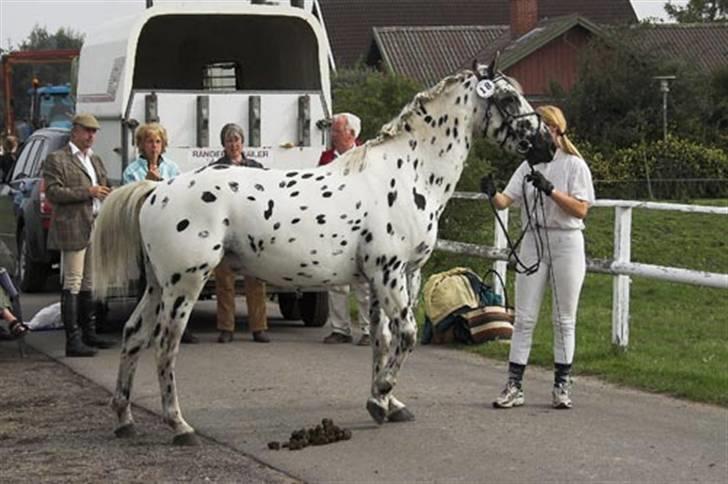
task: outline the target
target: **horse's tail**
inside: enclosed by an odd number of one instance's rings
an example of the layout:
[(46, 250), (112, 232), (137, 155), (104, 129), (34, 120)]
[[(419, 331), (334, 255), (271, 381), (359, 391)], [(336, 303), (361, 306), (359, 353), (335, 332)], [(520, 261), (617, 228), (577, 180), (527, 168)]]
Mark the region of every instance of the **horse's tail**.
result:
[(128, 294), (128, 289), (132, 282), (138, 280), (141, 274), (140, 267), (142, 260), (142, 242), (140, 232), (139, 214), (143, 203), (152, 190), (157, 186), (156, 182), (143, 180), (113, 190), (103, 203), (96, 220), (92, 239), (93, 255), (92, 262), (94, 291), (97, 298), (103, 299), (112, 294)]

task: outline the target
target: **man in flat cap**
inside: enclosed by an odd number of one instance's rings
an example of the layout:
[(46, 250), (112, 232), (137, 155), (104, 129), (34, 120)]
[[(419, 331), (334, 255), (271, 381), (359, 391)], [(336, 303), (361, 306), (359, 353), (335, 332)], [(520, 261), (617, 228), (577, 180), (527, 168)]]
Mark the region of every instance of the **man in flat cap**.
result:
[(50, 154), (44, 162), (43, 171), (47, 197), (53, 206), (49, 235), (49, 246), (61, 251), (63, 286), (61, 297), (61, 314), (66, 333), (66, 356), (94, 356), (99, 348), (110, 348), (112, 344), (96, 335), (94, 307), (92, 296), (91, 249), (90, 242), (95, 218), (101, 203), (110, 192), (104, 163), (91, 149), (100, 126), (96, 118), (92, 114), (80, 113), (74, 116), (68, 145)]

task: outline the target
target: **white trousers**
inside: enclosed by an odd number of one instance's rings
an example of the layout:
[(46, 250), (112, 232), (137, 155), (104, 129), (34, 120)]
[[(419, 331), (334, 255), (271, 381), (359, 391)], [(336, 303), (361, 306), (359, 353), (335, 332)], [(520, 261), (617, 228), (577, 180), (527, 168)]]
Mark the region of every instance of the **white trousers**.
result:
[[(526, 365), (528, 361), (532, 344), (533, 332), (536, 325), (546, 284), (550, 284), (552, 291), (552, 305), (554, 362), (561, 364), (571, 364), (574, 357), (576, 316), (579, 298), (586, 271), (586, 263), (582, 230), (542, 230), (543, 246), (543, 257), (538, 271), (532, 275), (517, 274), (515, 284), (515, 320), (509, 358), (511, 362)], [(529, 231), (524, 238), (518, 255), (528, 267), (537, 261), (536, 243), (533, 232)]]
[(352, 336), (352, 326), (349, 308), (349, 297), (350, 287), (353, 287), (358, 305), (358, 333), (369, 335), (370, 319), (369, 315), (370, 307), (370, 301), (369, 286), (367, 282), (356, 283), (352, 286), (344, 285), (329, 288), (329, 320), (331, 324), (333, 332)]

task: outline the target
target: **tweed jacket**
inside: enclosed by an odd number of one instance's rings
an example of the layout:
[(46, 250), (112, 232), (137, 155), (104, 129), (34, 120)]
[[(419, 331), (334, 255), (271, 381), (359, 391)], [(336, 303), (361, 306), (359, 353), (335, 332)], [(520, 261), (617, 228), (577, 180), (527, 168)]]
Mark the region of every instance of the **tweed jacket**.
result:
[[(91, 181), (82, 164), (72, 153), (70, 145), (48, 155), (43, 165), (43, 176), (46, 187), (46, 196), (53, 206), (49, 234), (49, 247), (65, 251), (74, 251), (84, 249), (89, 243), (94, 222), (93, 207), (93, 200), (89, 192)], [(99, 185), (109, 186), (108, 182), (107, 173), (101, 158), (94, 154), (91, 157), (91, 162), (95, 169)]]

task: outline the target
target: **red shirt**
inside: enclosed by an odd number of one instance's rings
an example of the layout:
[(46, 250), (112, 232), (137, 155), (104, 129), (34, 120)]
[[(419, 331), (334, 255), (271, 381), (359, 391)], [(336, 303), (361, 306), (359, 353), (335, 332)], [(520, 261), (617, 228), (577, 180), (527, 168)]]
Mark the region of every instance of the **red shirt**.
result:
[[(340, 154), (336, 152), (334, 148), (322, 152), (317, 166), (322, 166), (326, 165), (330, 163), (337, 158)], [(355, 142), (355, 146), (361, 145), (361, 142), (357, 139)]]

